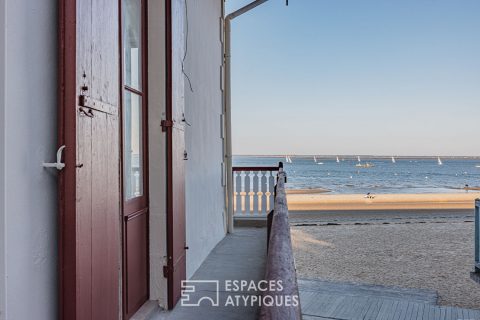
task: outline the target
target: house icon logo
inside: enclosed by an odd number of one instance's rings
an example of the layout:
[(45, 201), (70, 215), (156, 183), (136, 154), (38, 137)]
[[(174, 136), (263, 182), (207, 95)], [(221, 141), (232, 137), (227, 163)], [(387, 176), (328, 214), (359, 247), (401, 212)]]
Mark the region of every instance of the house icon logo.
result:
[(182, 290), (181, 299), (181, 305), (184, 306), (191, 307), (203, 305), (219, 306), (219, 280), (182, 280), (181, 283)]

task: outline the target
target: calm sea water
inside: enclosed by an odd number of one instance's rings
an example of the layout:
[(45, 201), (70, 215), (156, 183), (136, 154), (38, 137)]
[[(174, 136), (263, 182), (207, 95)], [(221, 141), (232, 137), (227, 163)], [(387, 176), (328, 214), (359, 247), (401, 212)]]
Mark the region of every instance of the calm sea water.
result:
[(396, 158), (396, 163), (392, 163), (392, 159), (364, 158), (361, 163), (369, 162), (375, 166), (369, 168), (355, 167), (358, 162), (355, 156), (339, 158), (341, 162), (337, 163), (335, 157), (325, 157), (317, 156), (317, 161), (324, 164), (315, 163), (313, 157), (297, 157), (291, 156), (292, 163), (285, 163), (285, 157), (234, 156), (234, 166), (275, 166), (281, 160), (288, 175), (288, 187), (295, 189), (315, 189), (320, 188), (327, 189), (334, 193), (431, 193), (454, 192), (467, 192), (462, 188), (467, 184), (471, 187), (480, 187), (480, 166), (480, 159), (448, 158), (442, 158), (443, 165), (438, 165), (437, 158)]

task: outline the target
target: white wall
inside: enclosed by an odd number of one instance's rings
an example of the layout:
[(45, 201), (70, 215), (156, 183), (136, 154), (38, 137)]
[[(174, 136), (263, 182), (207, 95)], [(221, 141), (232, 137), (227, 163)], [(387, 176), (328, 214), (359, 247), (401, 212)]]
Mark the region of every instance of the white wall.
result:
[(4, 320), (5, 300), (5, 245), (5, 227), (4, 223), (5, 219), (4, 211), (5, 207), (4, 199), (5, 193), (5, 171), (4, 162), (5, 140), (5, 124), (4, 120), (5, 90), (5, 80), (4, 82), (5, 71), (5, 2), (1, 0), (0, 5), (0, 320)]
[(191, 277), (214, 247), (225, 235), (225, 199), (222, 181), (223, 141), (221, 135), (221, 115), (223, 111), (223, 94), (221, 86), (222, 47), (220, 25), (220, 18), (222, 14), (222, 0), (187, 0), (188, 22), (188, 49), (185, 64), (185, 70), (191, 81), (193, 92), (190, 91), (188, 80), (185, 79), (185, 114), (187, 121), (192, 125), (186, 128), (186, 145), (189, 159), (186, 165), (186, 200), (187, 244), (189, 248), (187, 252), (187, 278)]
[(6, 319), (27, 319), (48, 320), (55, 319), (57, 314), (57, 179), (55, 171), (42, 168), (42, 162), (55, 160), (57, 133), (57, 1), (45, 0), (1, 0), (6, 9), (5, 38), (1, 49), (5, 51), (5, 70), (1, 67), (2, 74), (5, 74), (4, 119), (5, 146), (4, 163), (5, 175), (1, 180), (5, 185), (4, 193), (5, 223), (7, 227), (1, 230), (5, 248), (5, 257)]
[[(57, 135), (57, 1), (41, 0), (1, 0), (0, 6), (0, 232), (0, 318), (50, 320), (57, 317), (57, 177), (55, 170), (42, 168), (41, 163), (55, 159)], [(221, 165), (223, 158), (220, 118), (223, 109), (220, 70), (222, 55), (220, 36), (220, 18), (222, 14), (222, 0), (188, 0), (189, 27), (188, 52), (185, 67), (192, 81), (193, 93), (186, 87), (186, 117), (191, 126), (187, 128), (186, 140), (189, 157), (186, 169), (186, 183), (187, 243), (190, 248), (187, 252), (187, 277), (191, 276), (213, 248), (225, 235), (225, 212)], [(158, 172), (158, 178), (165, 173), (164, 135), (159, 131), (164, 109), (164, 19), (158, 18), (152, 23), (156, 33), (150, 32), (150, 65), (150, 92), (149, 111), (151, 122), (149, 127), (150, 147), (150, 172)], [(161, 273), (166, 252), (165, 241), (165, 185), (153, 175), (150, 179), (150, 191), (157, 194), (150, 198), (151, 220), (151, 298), (166, 304), (166, 281)], [(150, 0), (150, 12), (163, 12), (164, 4), (162, 0)]]
[[(186, 212), (187, 260), (187, 279), (195, 272), (213, 248), (225, 236), (225, 200), (222, 179), (223, 141), (221, 137), (220, 116), (223, 110), (220, 70), (222, 62), (222, 45), (220, 37), (220, 18), (222, 14), (222, 0), (188, 0), (188, 22), (189, 28), (187, 57), (185, 63), (186, 72), (191, 79), (194, 92), (190, 91), (187, 80), (185, 78), (185, 110), (187, 121), (192, 125), (186, 129), (186, 146), (189, 159), (186, 163)], [(161, 130), (160, 121), (165, 118), (165, 73), (164, 0), (149, 0), (149, 146), (150, 220), (150, 299), (159, 301), (160, 306), (166, 307), (167, 299), (167, 283), (161, 269), (166, 263), (166, 188), (165, 174), (166, 170), (165, 135)]]

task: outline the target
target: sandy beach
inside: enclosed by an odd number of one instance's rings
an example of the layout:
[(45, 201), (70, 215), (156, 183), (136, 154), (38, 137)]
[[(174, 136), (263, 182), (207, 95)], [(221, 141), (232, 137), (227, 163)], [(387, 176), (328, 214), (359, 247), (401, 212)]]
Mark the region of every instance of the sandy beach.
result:
[(363, 194), (326, 194), (319, 191), (303, 190), (289, 191), (287, 197), (290, 212), (291, 211), (339, 210), (381, 210), (404, 209), (474, 209), (474, 199), (480, 198), (480, 192), (469, 191), (469, 192), (429, 194), (372, 194), (372, 198), (368, 198)]
[(317, 278), (327, 280), (415, 288), (431, 289), (438, 292), (440, 304), (462, 307), (480, 309), (480, 286), (470, 279), (469, 275), (473, 268), (473, 239), (474, 233), (473, 212), (462, 210), (445, 214), (441, 211), (431, 212), (427, 215), (419, 214), (412, 210), (410, 215), (402, 216), (401, 212), (397, 212), (389, 219), (390, 212), (386, 211), (379, 215), (382, 220), (372, 219), (370, 215), (363, 216), (361, 211), (346, 217), (336, 217), (336, 223), (330, 223), (334, 217), (329, 214), (324, 216), (319, 212), (315, 215), (316, 225), (291, 223), (292, 237), (298, 277), (303, 278)]
[(362, 194), (330, 194), (306, 189), (287, 193), (293, 244), (298, 276), (302, 278), (315, 278), (327, 280), (434, 290), (438, 293), (440, 304), (469, 308), (480, 309), (480, 286), (469, 278), (473, 268), (474, 224), (474, 200), (480, 197), (480, 192), (470, 190), (466, 192), (429, 194), (372, 194), (371, 199)]

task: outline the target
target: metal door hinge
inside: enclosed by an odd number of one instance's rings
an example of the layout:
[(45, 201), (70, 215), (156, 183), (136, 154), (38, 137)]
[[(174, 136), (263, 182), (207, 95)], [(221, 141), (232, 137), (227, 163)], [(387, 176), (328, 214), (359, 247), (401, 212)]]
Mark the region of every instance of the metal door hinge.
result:
[(162, 131), (164, 132), (166, 131), (168, 127), (173, 127), (173, 121), (171, 120), (162, 120), (161, 123)]
[(170, 269), (168, 265), (164, 265), (163, 268), (163, 275), (166, 279), (167, 278), (169, 277)]
[(86, 95), (81, 95), (79, 96), (79, 100), (78, 102), (80, 107), (87, 108), (91, 109), (89, 113), (93, 114), (91, 111), (92, 109), (101, 112), (105, 113), (110, 115), (117, 116), (118, 111), (118, 107), (90, 97)]

